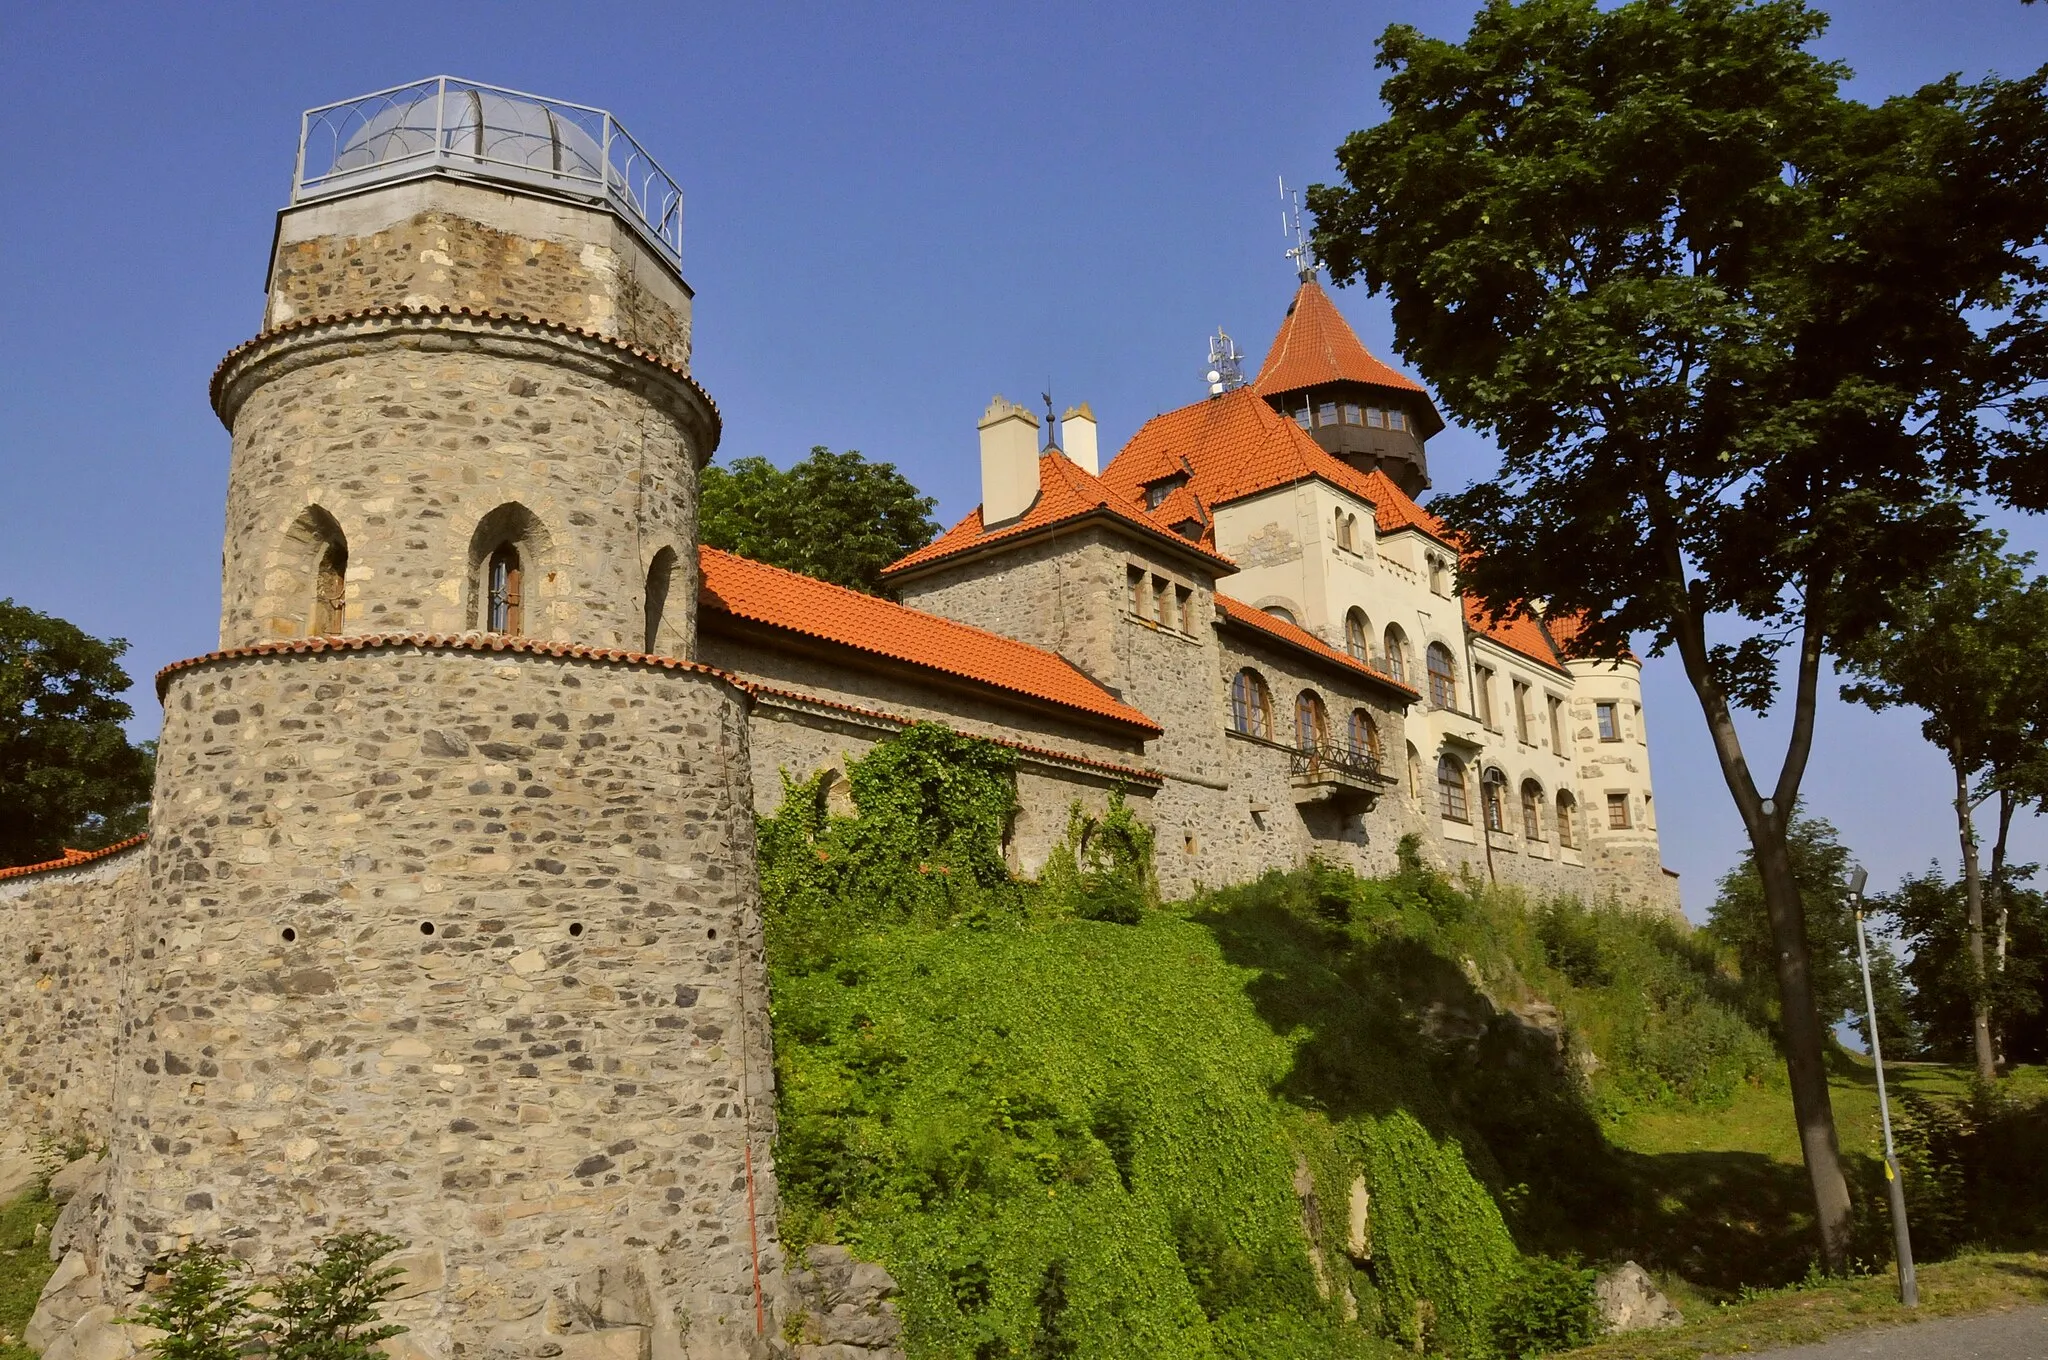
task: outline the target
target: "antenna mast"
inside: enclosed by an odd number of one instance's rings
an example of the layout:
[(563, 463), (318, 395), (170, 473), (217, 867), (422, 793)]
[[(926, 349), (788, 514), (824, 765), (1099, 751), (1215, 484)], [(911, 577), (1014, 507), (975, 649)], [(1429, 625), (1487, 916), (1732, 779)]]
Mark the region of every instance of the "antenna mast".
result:
[(1221, 327), (1209, 341), (1209, 359), (1205, 380), (1209, 394), (1216, 396), (1243, 386), (1245, 382), (1242, 369), (1242, 357), (1231, 337)]
[(1313, 278), (1320, 264), (1308, 239), (1302, 231), (1299, 192), (1288, 189), (1283, 177), (1279, 177), (1279, 189), (1282, 207), (1281, 217), (1283, 237), (1292, 239), (1293, 245), (1284, 253), (1295, 265), (1298, 280), (1305, 283)]

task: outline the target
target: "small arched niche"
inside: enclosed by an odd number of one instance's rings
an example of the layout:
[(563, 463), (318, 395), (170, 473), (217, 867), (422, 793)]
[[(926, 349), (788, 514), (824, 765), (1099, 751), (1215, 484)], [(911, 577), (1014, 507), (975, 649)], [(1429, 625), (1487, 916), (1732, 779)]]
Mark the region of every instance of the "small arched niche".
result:
[(669, 630), (665, 626), (667, 607), (678, 559), (674, 548), (664, 547), (653, 556), (646, 577), (643, 652), (655, 655), (677, 654), (681, 650), (664, 641)]
[(549, 572), (549, 536), (538, 518), (519, 503), (506, 503), (483, 517), (471, 539), (468, 558), (469, 601), (467, 615), (469, 629), (515, 637), (534, 633), (541, 618), (542, 589)]
[(279, 555), (280, 569), (272, 579), (274, 596), (270, 632), (282, 636), (338, 636), (346, 628), (348, 547), (346, 537), (335, 517), (319, 504), (307, 506), (286, 530)]

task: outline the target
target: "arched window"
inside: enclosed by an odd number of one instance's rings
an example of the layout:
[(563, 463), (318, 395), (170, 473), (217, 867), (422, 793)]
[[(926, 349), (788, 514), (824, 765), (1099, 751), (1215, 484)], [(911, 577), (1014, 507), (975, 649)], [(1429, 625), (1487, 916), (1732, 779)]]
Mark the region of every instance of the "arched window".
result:
[(1391, 624), (1385, 629), (1384, 640), (1387, 674), (1396, 680), (1405, 683), (1408, 678), (1407, 654), (1405, 637), (1397, 626)]
[(1354, 759), (1368, 759), (1377, 765), (1382, 759), (1383, 755), (1379, 731), (1371, 715), (1365, 709), (1355, 709), (1350, 717), (1349, 730), (1349, 748)]
[(346, 609), (346, 593), (347, 547), (338, 537), (325, 544), (315, 573), (315, 590), (309, 634), (313, 636), (337, 636), (344, 632)]
[(1327, 720), (1323, 701), (1314, 691), (1304, 690), (1298, 694), (1295, 709), (1297, 748), (1306, 751), (1322, 750), (1327, 744)]
[(1426, 652), (1430, 703), (1433, 708), (1455, 710), (1457, 706), (1457, 683), (1453, 659), (1448, 649), (1442, 643), (1431, 643)]
[(1362, 611), (1354, 607), (1347, 612), (1345, 622), (1345, 643), (1348, 654), (1358, 661), (1365, 662), (1369, 660), (1369, 644), (1370, 632), (1368, 620)]
[(1571, 794), (1561, 790), (1556, 797), (1556, 822), (1559, 845), (1565, 848), (1576, 848), (1575, 801)]
[(1406, 744), (1407, 769), (1408, 773), (1408, 790), (1412, 805), (1417, 812), (1421, 811), (1424, 805), (1423, 766), (1420, 754), (1412, 742)]
[(1248, 735), (1270, 740), (1273, 726), (1270, 693), (1264, 680), (1257, 672), (1247, 668), (1239, 671), (1232, 683), (1232, 713), (1235, 730)]
[(1298, 622), (1292, 611), (1284, 606), (1275, 604), (1264, 606), (1262, 612), (1285, 623), (1294, 624)]
[(643, 653), (654, 654), (660, 651), (660, 635), (677, 556), (672, 548), (665, 547), (655, 554), (648, 571), (645, 599), (645, 625)]
[(1461, 822), (1470, 822), (1470, 817), (1464, 767), (1456, 757), (1446, 753), (1440, 757), (1437, 774), (1438, 790), (1441, 816), (1446, 819)]
[(522, 569), (518, 548), (510, 543), (502, 543), (491, 553), (486, 572), (486, 632), (517, 636), (522, 631)]
[(1481, 783), (1482, 799), (1485, 824), (1489, 832), (1505, 832), (1505, 795), (1507, 783), (1505, 775), (1496, 767), (1483, 772)]
[(1542, 826), (1542, 816), (1544, 801), (1543, 791), (1539, 783), (1532, 778), (1524, 782), (1521, 791), (1523, 834), (1529, 841), (1541, 841), (1545, 839)]

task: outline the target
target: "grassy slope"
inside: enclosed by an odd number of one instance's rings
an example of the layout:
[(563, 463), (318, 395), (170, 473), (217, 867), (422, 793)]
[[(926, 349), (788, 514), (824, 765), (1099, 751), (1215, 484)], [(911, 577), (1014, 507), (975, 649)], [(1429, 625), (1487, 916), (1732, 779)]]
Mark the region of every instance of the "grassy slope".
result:
[(0, 1208), (0, 1360), (31, 1360), (32, 1353), (19, 1341), (34, 1311), (41, 1289), (55, 1268), (47, 1253), (47, 1230), (57, 1217), (58, 1206), (37, 1190)]

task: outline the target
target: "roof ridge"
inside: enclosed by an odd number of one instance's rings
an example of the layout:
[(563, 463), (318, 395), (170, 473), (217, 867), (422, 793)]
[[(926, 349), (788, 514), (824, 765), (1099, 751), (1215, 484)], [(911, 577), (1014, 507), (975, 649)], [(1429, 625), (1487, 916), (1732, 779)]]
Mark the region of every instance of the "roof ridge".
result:
[(148, 840), (148, 832), (143, 832), (98, 849), (86, 850), (64, 847), (61, 856), (56, 859), (23, 865), (0, 867), (0, 880), (78, 867), (107, 857), (142, 844)]

